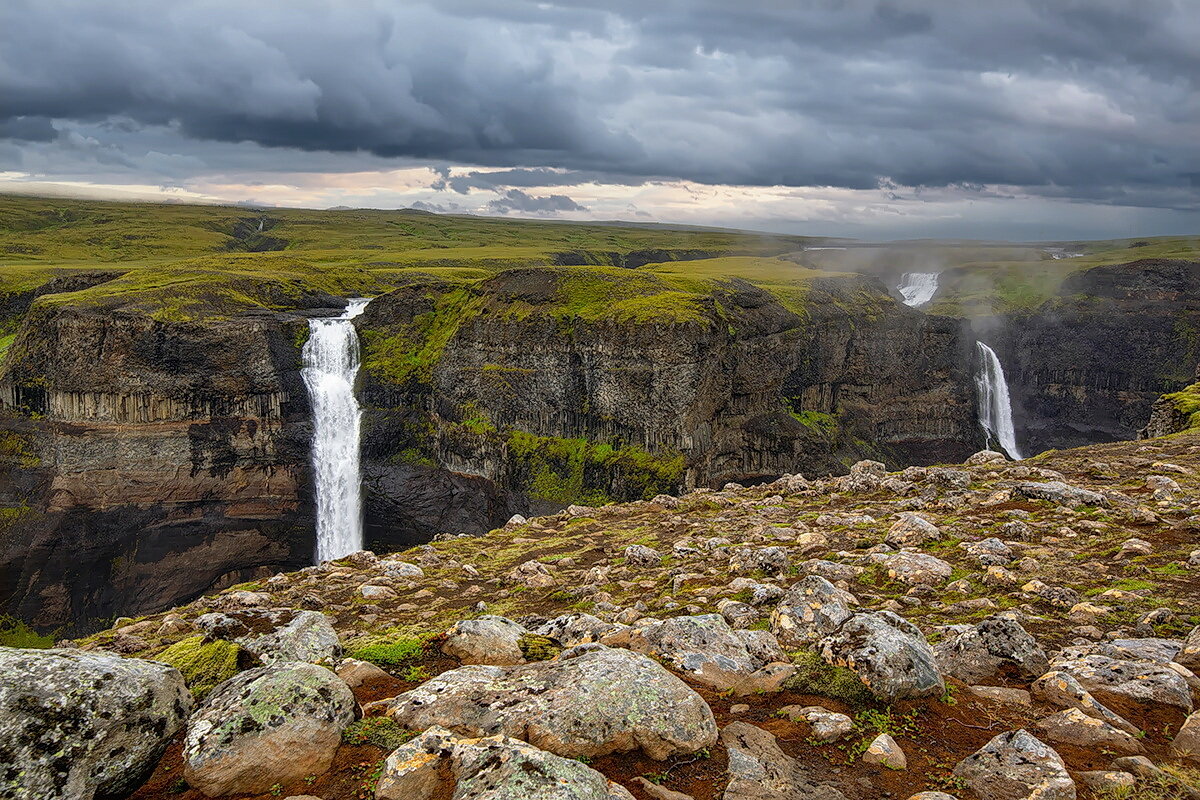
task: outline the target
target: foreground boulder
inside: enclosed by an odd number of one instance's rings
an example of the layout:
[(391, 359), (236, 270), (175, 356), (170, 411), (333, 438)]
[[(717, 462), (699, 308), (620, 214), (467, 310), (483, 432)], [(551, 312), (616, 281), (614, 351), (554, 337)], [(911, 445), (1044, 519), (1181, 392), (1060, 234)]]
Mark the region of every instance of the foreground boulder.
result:
[(523, 626), (504, 617), (486, 615), (479, 618), (459, 621), (447, 633), (441, 651), (467, 664), (513, 665), (526, 662), (520, 644), (522, 637), (529, 633)]
[(274, 609), (248, 609), (204, 614), (197, 618), (195, 625), (210, 638), (232, 641), (259, 658), (266, 665), (297, 661), (311, 663), (335, 663), (343, 652), (338, 636), (329, 618), (321, 612), (278, 608)]
[(802, 798), (814, 800), (844, 800), (844, 795), (835, 788), (818, 784), (796, 760), (784, 753), (771, 733), (748, 723), (732, 722), (721, 731), (721, 740), (728, 750), (728, 768), (729, 780), (721, 800), (768, 800), (772, 798)]
[(821, 640), (821, 655), (829, 663), (851, 669), (876, 697), (887, 702), (908, 698), (915, 698), (944, 694), (945, 686), (932, 649), (919, 629), (901, 617), (889, 611), (857, 613), (844, 623), (837, 632)]
[(695, 752), (715, 743), (717, 732), (711, 709), (697, 693), (654, 661), (639, 653), (592, 644), (572, 648), (553, 660), (512, 667), (472, 665), (448, 671), (406, 693), (370, 706), (382, 710), (406, 728), (421, 730), (437, 725), (467, 736), (507, 735), (565, 757), (589, 757), (640, 749), (654, 759)]
[(94, 797), (122, 796), (136, 789), (153, 769), (175, 733), (183, 727), (193, 702), (180, 673), (174, 668), (154, 662), (72, 650), (0, 649), (0, 797), (16, 800), (90, 800)]
[(682, 616), (625, 629), (605, 637), (604, 644), (624, 647), (653, 656), (676, 671), (688, 673), (701, 683), (719, 690), (731, 689), (740, 694), (779, 690), (784, 682), (795, 673), (795, 668), (768, 631), (735, 631), (720, 615), (711, 614), (699, 616)]
[(375, 790), (375, 800), (428, 800), (452, 796), (457, 800), (519, 800), (542, 798), (549, 800), (633, 800), (628, 791), (579, 761), (561, 757), (506, 736), (494, 736), (478, 739), (461, 739), (445, 728), (433, 727), (393, 752), (388, 758)]
[(1017, 621), (1002, 616), (992, 616), (975, 625), (955, 625), (946, 629), (949, 636), (937, 644), (934, 649), (937, 661), (943, 673), (969, 684), (973, 684), (1003, 676), (1030, 679), (1043, 675), (1049, 668), (1049, 661), (1045, 650)]
[(976, 752), (959, 763), (954, 770), (954, 775), (983, 800), (1076, 800), (1076, 788), (1062, 760), (1055, 751), (1023, 729), (998, 735)]
[(184, 743), (184, 777), (191, 786), (212, 797), (228, 794), (257, 794), (267, 791), (271, 786), (326, 772), (332, 762), (345, 726), (354, 720), (358, 704), (346, 683), (326, 668), (294, 661), (284, 665), (254, 669), (242, 673), (214, 689), (190, 721)]

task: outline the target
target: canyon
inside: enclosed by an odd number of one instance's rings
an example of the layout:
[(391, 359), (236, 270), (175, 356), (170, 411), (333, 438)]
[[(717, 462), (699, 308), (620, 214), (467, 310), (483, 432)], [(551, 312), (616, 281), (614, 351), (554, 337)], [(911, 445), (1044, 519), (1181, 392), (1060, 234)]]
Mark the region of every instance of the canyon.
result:
[[(117, 261), (35, 277), (5, 300), (11, 337), (0, 374), (3, 434), (0, 450), (0, 609), (41, 629), (87, 632), (115, 617), (156, 612), (210, 591), (313, 563), (318, 490), (312, 464), (313, 406), (301, 372), (312, 319), (340, 315), (348, 296), (375, 297), (352, 322), (361, 341), (361, 461), (364, 547), (386, 553), (448, 534), (485, 534), (513, 517), (739, 483), (767, 482), (786, 472), (837, 476), (865, 457), (896, 467), (959, 461), (985, 445), (976, 383), (982, 338), (993, 347), (1008, 376), (1018, 442), (1026, 455), (1050, 448), (1136, 437), (1159, 395), (1185, 389), (1197, 364), (1195, 261), (1154, 259), (1077, 269), (1041, 304), (1003, 314), (943, 313), (948, 283), (910, 309), (894, 277), (796, 264), (799, 241), (722, 238), (696, 242), (694, 233), (622, 233), (630, 240), (591, 249), (549, 240), (542, 255), (507, 256), (490, 249), (460, 259), (427, 248), (386, 258), (354, 252), (335, 270), (304, 260), (300, 212), (282, 212), (261, 226), (251, 220), (202, 228), (220, 249), (270, 230), (273, 248), (189, 262), (129, 268)], [(359, 224), (366, 239), (400, 219), (409, 229), (446, 224), (434, 214), (350, 217), (326, 211), (321, 225)], [(90, 223), (83, 212), (57, 235)]]

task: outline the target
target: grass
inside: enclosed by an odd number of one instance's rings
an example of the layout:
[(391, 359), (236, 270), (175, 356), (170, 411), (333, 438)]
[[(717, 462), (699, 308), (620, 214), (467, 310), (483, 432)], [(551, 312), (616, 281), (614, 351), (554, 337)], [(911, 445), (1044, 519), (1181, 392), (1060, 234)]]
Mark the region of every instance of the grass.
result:
[(397, 670), (409, 666), (424, 656), (426, 640), (421, 637), (403, 636), (398, 638), (377, 640), (359, 646), (347, 652), (347, 657), (372, 663), (386, 670)]
[(53, 647), (55, 640), (55, 633), (41, 634), (31, 628), (25, 622), (8, 615), (0, 615), (0, 647), (35, 649), (44, 649)]

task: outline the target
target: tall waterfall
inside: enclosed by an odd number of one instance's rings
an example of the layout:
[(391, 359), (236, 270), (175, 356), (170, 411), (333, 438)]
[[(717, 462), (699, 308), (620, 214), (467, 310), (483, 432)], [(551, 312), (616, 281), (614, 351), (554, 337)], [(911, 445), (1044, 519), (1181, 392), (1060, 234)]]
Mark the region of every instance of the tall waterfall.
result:
[(310, 336), (302, 351), (302, 374), (311, 399), (314, 429), (312, 456), (316, 487), (317, 533), (316, 559), (318, 563), (339, 558), (362, 549), (362, 514), (360, 460), (360, 409), (354, 393), (354, 385), (359, 366), (359, 342), (351, 320), (362, 313), (369, 301), (361, 298), (351, 300), (343, 313), (337, 317), (309, 319)]
[(980, 368), (976, 376), (976, 382), (980, 412), (980, 421), (987, 434), (989, 446), (993, 437), (1010, 457), (1018, 460), (1022, 458), (1017, 446), (1010, 395), (1001, 362), (992, 348), (982, 342), (976, 342), (981, 358)]
[(939, 273), (933, 272), (909, 272), (903, 274), (901, 281), (897, 288), (903, 299), (904, 304), (911, 307), (919, 307), (931, 301), (938, 288), (938, 279)]

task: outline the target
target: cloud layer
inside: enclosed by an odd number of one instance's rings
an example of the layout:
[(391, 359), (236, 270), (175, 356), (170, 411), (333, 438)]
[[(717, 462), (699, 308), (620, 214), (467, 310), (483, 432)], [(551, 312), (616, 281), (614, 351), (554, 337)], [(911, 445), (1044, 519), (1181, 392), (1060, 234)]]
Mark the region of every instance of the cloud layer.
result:
[(795, 4), (764, 0), (608, 0), (380, 2), (183, 0), (167, 4), (134, 0), (8, 0), (0, 6), (0, 169), (51, 179), (177, 184), (202, 176), (299, 171), (347, 174), (426, 162), (438, 171), (428, 188), (447, 197), (491, 191), (486, 208), (499, 213), (581, 212), (591, 203), (543, 187), (638, 186), (661, 180), (713, 185), (824, 187), (874, 192), (891, 187), (951, 187), (965, 196), (996, 185), (1057, 201), (1196, 211), (1200, 208), (1200, 18), (1190, 0), (1012, 0), (993, 4), (928, 0), (819, 0)]

